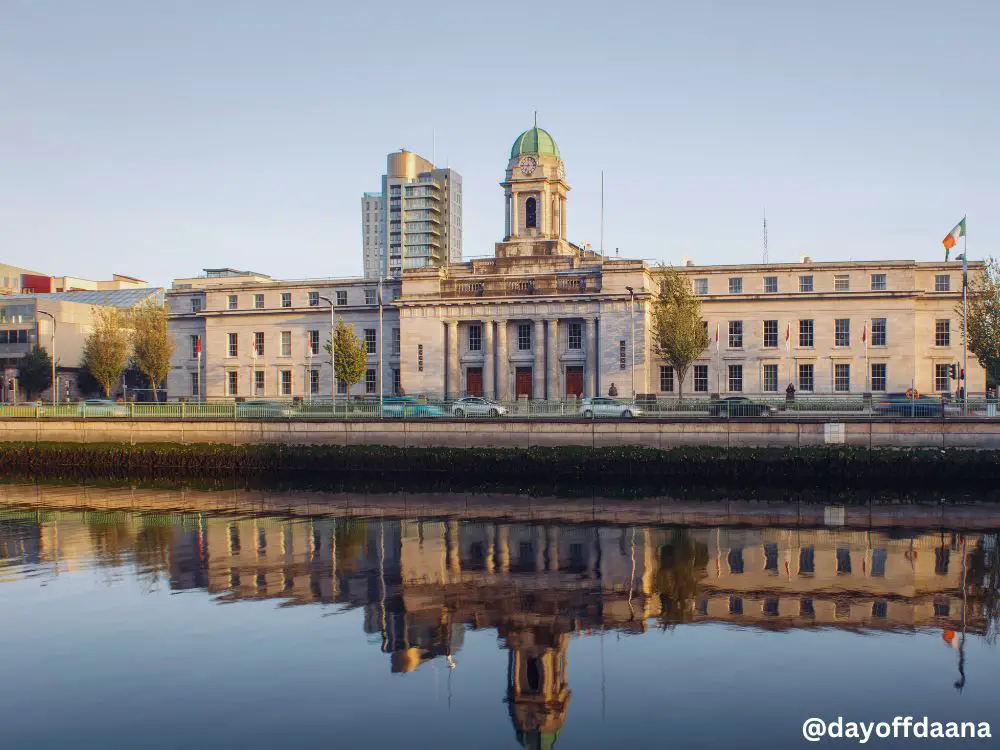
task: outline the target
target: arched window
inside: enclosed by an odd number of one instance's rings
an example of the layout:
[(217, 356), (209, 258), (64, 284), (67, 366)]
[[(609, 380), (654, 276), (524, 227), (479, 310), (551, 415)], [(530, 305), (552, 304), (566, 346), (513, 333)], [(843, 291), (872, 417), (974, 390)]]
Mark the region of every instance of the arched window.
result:
[(525, 206), (526, 212), (526, 220), (525, 224), (526, 228), (537, 228), (537, 215), (536, 198), (531, 197), (526, 200)]

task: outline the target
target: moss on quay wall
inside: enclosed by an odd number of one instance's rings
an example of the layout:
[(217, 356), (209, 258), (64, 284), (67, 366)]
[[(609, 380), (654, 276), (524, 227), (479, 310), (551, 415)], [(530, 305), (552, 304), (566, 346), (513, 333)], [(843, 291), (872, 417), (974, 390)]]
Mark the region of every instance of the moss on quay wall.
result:
[(959, 450), (828, 448), (783, 449), (694, 447), (660, 450), (629, 446), (610, 448), (564, 447), (517, 449), (411, 448), (380, 446), (197, 445), (149, 444), (1, 443), (0, 448), (0, 473), (42, 479), (147, 481), (172, 480), (202, 484), (297, 487), (318, 489), (369, 480), (390, 481), (417, 489), (526, 488), (552, 484), (577, 487), (588, 492), (599, 488), (621, 494), (691, 485), (751, 489), (755, 487), (901, 489), (992, 489), (1000, 478), (1000, 452)]

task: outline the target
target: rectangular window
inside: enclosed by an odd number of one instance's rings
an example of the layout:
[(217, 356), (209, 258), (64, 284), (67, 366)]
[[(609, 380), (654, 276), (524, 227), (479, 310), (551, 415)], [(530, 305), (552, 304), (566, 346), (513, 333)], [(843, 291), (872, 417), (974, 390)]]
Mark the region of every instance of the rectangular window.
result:
[(201, 298), (193, 298), (190, 300), (191, 304), (191, 309), (192, 313), (199, 313), (202, 309), (202, 302)]
[(254, 309), (264, 309), (265, 306), (264, 301), (264, 294), (254, 294)]
[(392, 328), (392, 347), (391, 352), (392, 356), (399, 356), (401, 352), (401, 329), (397, 328)]
[(741, 294), (743, 291), (743, 281), (742, 277), (733, 277), (729, 279), (729, 294)]
[(531, 349), (531, 324), (518, 324), (517, 331), (517, 335), (518, 351), (527, 351)]
[(234, 310), (238, 309), (238, 296), (234, 294), (228, 296), (228, 310)]
[(620, 370), (625, 370), (627, 365), (626, 346), (626, 341), (623, 339), (619, 341), (619, 362)]
[(950, 373), (949, 371), (950, 367), (948, 364), (935, 364), (935, 391), (940, 392), (948, 392), (951, 390)]
[(778, 388), (778, 365), (774, 364), (765, 364), (763, 367), (763, 390), (766, 392), (777, 392)]
[(811, 392), (814, 391), (814, 364), (799, 364), (799, 391)]
[(769, 294), (778, 292), (778, 276), (764, 276), (764, 292)]
[(315, 395), (319, 393), (320, 379), (320, 371), (317, 369), (310, 369), (310, 394)]
[(227, 351), (229, 357), (238, 357), (238, 333), (228, 333), (227, 337), (228, 339), (228, 347)]
[(695, 365), (693, 369), (694, 371), (693, 380), (695, 392), (708, 392), (708, 365)]
[(376, 353), (377, 345), (376, 329), (372, 328), (366, 328), (364, 331), (364, 338), (366, 354), (372, 355)]
[(402, 391), (401, 380), (401, 370), (398, 368), (393, 368), (392, 372), (393, 380), (393, 395), (400, 395)]
[(319, 306), (319, 291), (308, 291), (308, 302), (309, 306)]
[(376, 289), (365, 289), (365, 305), (376, 305)]
[(885, 577), (887, 559), (888, 557), (887, 548), (883, 547), (878, 547), (872, 550), (871, 577)]
[(696, 278), (694, 281), (694, 294), (700, 296), (704, 296), (708, 294), (708, 278)]
[(850, 319), (835, 319), (835, 346), (840, 347), (850, 347)]
[(348, 389), (346, 381), (338, 377), (337, 382), (337, 391), (338, 395), (348, 395)]
[(674, 368), (670, 366), (660, 366), (660, 392), (674, 392)]
[(876, 273), (871, 275), (871, 291), (885, 291), (887, 288), (887, 277), (885, 273)]
[(200, 395), (200, 381), (199, 372), (190, 372), (191, 378), (191, 395), (196, 397)]
[(255, 356), (263, 357), (265, 352), (264, 341), (264, 332), (254, 332), (253, 350), (252, 351)]
[(337, 290), (336, 293), (336, 306), (347, 306), (347, 292), (344, 290)]
[(290, 308), (292, 305), (291, 293), (281, 293), (281, 308)]
[(811, 545), (807, 546), (803, 546), (800, 550), (799, 559), (799, 575), (813, 575), (815, 572), (815, 547)]
[(743, 388), (743, 365), (728, 365), (728, 390), (731, 392), (742, 392)]
[(264, 370), (255, 370), (252, 391), (252, 395), (263, 395), (265, 391), (265, 374)]
[(838, 392), (850, 392), (850, 364), (834, 364), (834, 390)]
[(887, 345), (887, 325), (886, 318), (873, 318), (871, 322), (871, 345), (874, 347), (883, 347)]
[(935, 346), (942, 347), (946, 347), (950, 346), (950, 320), (942, 320), (940, 319), (935, 321)]
[(234, 396), (238, 395), (238, 371), (227, 371), (227, 395)]
[(419, 372), (423, 372), (424, 366), (423, 345), (418, 343), (417, 350), (417, 368)]
[(309, 351), (314, 356), (319, 354), (320, 339), (319, 334), (319, 330), (311, 330), (308, 332), (309, 338)]
[(811, 275), (804, 275), (799, 277), (799, 292), (814, 292), (813, 276)]
[(887, 363), (871, 363), (871, 381), (870, 386), (872, 391), (885, 391), (887, 386)]
[(292, 345), (291, 338), (291, 331), (282, 331), (280, 335), (280, 352), (282, 357), (290, 357), (292, 353), (291, 349)]
[(468, 327), (468, 343), (470, 352), (477, 352), (482, 351), (482, 326), (479, 324), (473, 324)]
[(778, 320), (765, 320), (763, 323), (763, 348), (776, 348), (778, 345)]
[(764, 567), (765, 571), (772, 573), (778, 573), (779, 554), (777, 544), (773, 543), (764, 544), (764, 553), (765, 563)]
[(846, 274), (835, 275), (834, 279), (835, 283), (835, 291), (842, 292), (850, 291), (850, 276)]
[(814, 321), (810, 319), (811, 320), (799, 320), (799, 347), (812, 348), (814, 345)]
[(190, 355), (191, 359), (197, 359), (199, 355), (200, 345), (200, 336), (196, 335), (190, 335)]
[(367, 368), (365, 376), (365, 390), (366, 394), (374, 394), (377, 388), (376, 371), (374, 368)]
[(582, 324), (578, 323), (572, 322), (568, 324), (568, 348), (571, 350), (582, 350)]
[(292, 395), (292, 370), (281, 370), (280, 373), (281, 395), (286, 396)]
[(935, 276), (935, 292), (947, 292), (951, 290), (950, 279), (950, 275), (946, 274), (939, 274)]
[(743, 321), (729, 321), (728, 326), (728, 348), (743, 348)]

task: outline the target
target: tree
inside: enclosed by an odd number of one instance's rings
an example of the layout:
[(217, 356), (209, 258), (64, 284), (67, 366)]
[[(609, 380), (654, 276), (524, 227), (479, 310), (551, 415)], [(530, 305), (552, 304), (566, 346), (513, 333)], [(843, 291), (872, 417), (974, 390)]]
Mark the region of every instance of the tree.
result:
[[(987, 262), (982, 275), (970, 275), (968, 295), (968, 347), (987, 371), (988, 380), (993, 383), (1000, 383), (1000, 263), (991, 257)], [(961, 316), (962, 308), (960, 303), (955, 311)]]
[(693, 538), (687, 530), (675, 530), (667, 543), (660, 548), (660, 563), (655, 582), (655, 589), (661, 596), (661, 622), (666, 626), (690, 621), (701, 582), (707, 575), (706, 568), (709, 558), (707, 545)]
[(158, 389), (169, 373), (171, 359), (175, 349), (175, 344), (168, 331), (168, 310), (166, 305), (148, 300), (132, 311), (133, 332), (132, 336), (133, 362), (135, 366), (147, 379), (153, 391), (153, 400), (158, 400)]
[[(367, 354), (362, 341), (354, 332), (353, 328), (342, 321), (338, 321), (335, 333), (335, 373), (337, 378), (347, 384), (348, 391), (364, 377), (367, 363)], [(324, 347), (328, 355), (331, 354), (331, 343), (328, 339)]]
[(41, 393), (52, 385), (52, 360), (47, 350), (37, 345), (19, 360), (17, 367), (17, 374), (18, 386), (24, 393), (27, 400), (31, 400), (33, 396)]
[(682, 395), (682, 389), (685, 376), (692, 363), (699, 357), (709, 344), (707, 331), (701, 317), (701, 303), (691, 290), (690, 282), (677, 269), (664, 266), (657, 270), (654, 277), (659, 286), (659, 291), (654, 299), (651, 312), (651, 324), (652, 346), (654, 354), (666, 362), (675, 369), (679, 401)]
[(128, 364), (129, 350), (129, 337), (125, 325), (124, 315), (120, 309), (112, 307), (99, 307), (94, 310), (94, 329), (87, 337), (84, 343), (82, 365), (104, 392), (105, 397), (110, 397), (113, 389), (122, 376)]

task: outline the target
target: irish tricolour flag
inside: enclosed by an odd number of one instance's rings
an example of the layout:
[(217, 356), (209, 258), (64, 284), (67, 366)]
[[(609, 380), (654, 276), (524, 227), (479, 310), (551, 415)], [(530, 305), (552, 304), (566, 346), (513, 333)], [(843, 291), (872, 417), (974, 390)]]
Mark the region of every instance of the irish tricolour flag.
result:
[(945, 248), (945, 260), (948, 261), (950, 249), (956, 245), (958, 238), (966, 236), (966, 218), (964, 217), (943, 240), (943, 244)]

